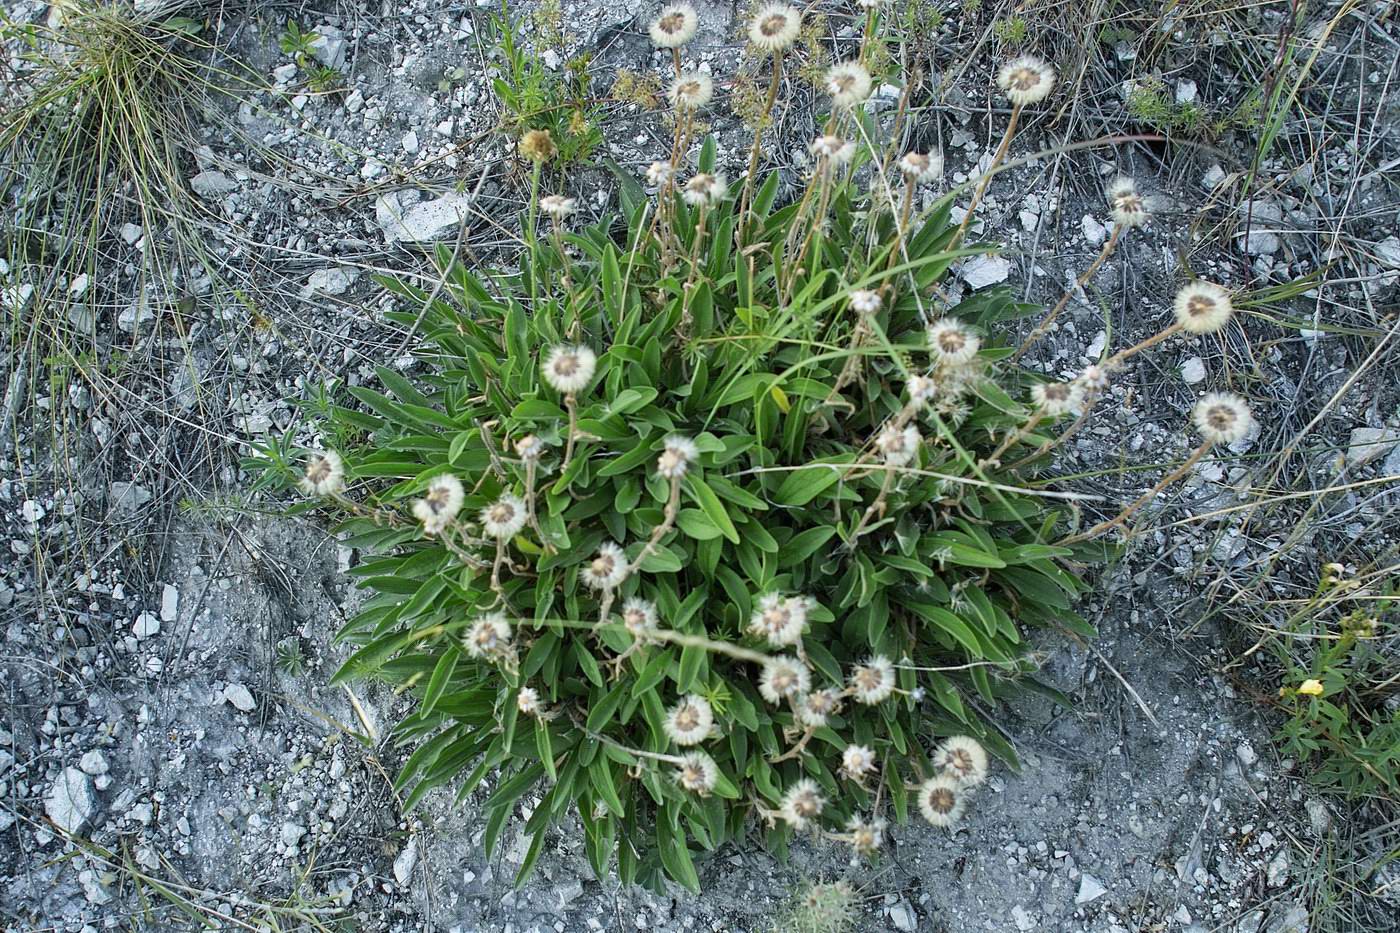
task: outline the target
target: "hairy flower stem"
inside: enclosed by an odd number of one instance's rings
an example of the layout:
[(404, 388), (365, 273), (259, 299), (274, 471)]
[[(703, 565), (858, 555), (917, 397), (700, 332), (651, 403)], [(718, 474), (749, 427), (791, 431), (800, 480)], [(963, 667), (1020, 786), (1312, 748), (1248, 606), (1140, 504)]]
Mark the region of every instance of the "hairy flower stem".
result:
[(1134, 513), (1172, 483), (1184, 476), (1212, 447), (1212, 441), (1206, 441), (1196, 448), (1180, 466), (1165, 477), (1151, 489), (1125, 508), (1113, 518), (1099, 523), (1085, 532), (1064, 538), (1056, 542), (1056, 546), (1064, 546), (1094, 537), (1121, 525)]
[(1005, 133), (991, 163), (981, 176), (965, 215), (947, 249), (955, 249), (960, 246), (977, 209), (997, 168), (1005, 157), (1016, 129), (1022, 107), (1020, 104), (1014, 104)]
[(1174, 323), (1162, 331), (1136, 344), (1117, 353), (1106, 361), (1104, 365), (1104, 370), (1110, 370), (1119, 366), (1130, 356), (1154, 346), (1179, 332), (1183, 329), (1180, 323)]
[(898, 264), (900, 257), (906, 254), (906, 242), (912, 207), (916, 191), (916, 178), (907, 178), (901, 211), (897, 221), (895, 247), (890, 250), (887, 270)]
[(537, 307), (538, 293), (538, 256), (537, 227), (539, 187), (542, 165), (541, 161), (535, 159), (532, 170), (529, 205), (525, 229), (531, 269), (530, 280), (531, 304), (532, 311)]
[(861, 351), (869, 334), (868, 325), (864, 317), (860, 317), (853, 331), (848, 348), (849, 354), (838, 378), (824, 401), (822, 405), (831, 405), (843, 388), (855, 379), (861, 368)]
[(737, 246), (741, 249), (745, 246), (748, 218), (748, 209), (756, 177), (764, 129), (770, 120), (781, 81), (782, 65), (782, 57), (779, 53), (774, 55), (772, 74), (764, 110), (755, 128), (746, 177), (739, 205), (739, 224), (737, 238)]
[(775, 757), (770, 757), (768, 760), (770, 764), (775, 764), (798, 757), (805, 749), (814, 735), (816, 730), (815, 727), (808, 727), (804, 731), (798, 741), (787, 751)]
[(722, 642), (714, 641), (703, 636), (661, 629), (648, 633), (648, 639), (676, 644), (682, 647), (697, 647), (706, 651), (761, 665), (768, 663), (770, 657), (759, 652)]
[(538, 461), (532, 457), (525, 460), (526, 475), (525, 490), (525, 497), (527, 513), (527, 522), (537, 535), (542, 545), (548, 553), (555, 553), (556, 549), (552, 543), (546, 536), (538, 520), (536, 509), (536, 490), (538, 467)]
[(852, 531), (850, 539), (847, 544), (847, 548), (853, 548), (859, 537), (872, 518), (878, 515), (883, 515), (887, 505), (887, 498), (893, 486), (897, 471), (891, 466), (886, 466), (884, 477), (880, 491), (876, 498), (866, 510), (856, 527)]
[(561, 474), (567, 471), (570, 464), (574, 449), (577, 435), (577, 403), (573, 392), (565, 396), (564, 401), (569, 417), (569, 421), (564, 460), (560, 470)]
[(979, 463), (979, 468), (984, 469), (990, 466), (998, 466), (1000, 458), (1005, 452), (1025, 437), (1044, 419), (1046, 414), (1043, 409), (1037, 409), (1023, 426), (1006, 436), (996, 449), (987, 457), (982, 459)]
[(698, 208), (695, 237), (690, 256), (690, 269), (683, 289), (680, 328), (682, 340), (688, 334), (690, 319), (688, 308), (695, 285), (699, 267), (699, 260), (702, 246), (706, 231), (706, 224), (708, 217), (707, 206), (702, 203)]
[[(1009, 362), (1014, 363), (1022, 357), (1049, 329), (1058, 316), (1063, 311), (1071, 297), (1073, 289), (1067, 289), (1054, 307), (1033, 330), (1013, 355), (1009, 358)], [(1117, 246), (1124, 228), (1116, 223), (1102, 250), (1091, 264), (1077, 279), (1074, 289), (1081, 289), (1093, 276), (1112, 253)]]
[(1097, 399), (1098, 393), (1092, 390), (1086, 394), (1081, 412), (1072, 425), (1057, 437), (1044, 442), (1034, 451), (1009, 465), (1006, 470), (1014, 470), (1039, 457), (1053, 448), (1062, 444), (1074, 436), (1087, 422), (1088, 417)]
[(644, 560), (653, 553), (663, 537), (673, 529), (679, 510), (680, 490), (682, 477), (678, 475), (670, 478), (670, 490), (663, 516), (663, 521), (654, 528), (646, 543), (636, 558), (627, 568), (624, 580), (637, 571)]
[(504, 593), (500, 581), (500, 570), (505, 558), (505, 540), (497, 537), (495, 557), (492, 566), (490, 582), (490, 588), (497, 596), (498, 600), (504, 600)]

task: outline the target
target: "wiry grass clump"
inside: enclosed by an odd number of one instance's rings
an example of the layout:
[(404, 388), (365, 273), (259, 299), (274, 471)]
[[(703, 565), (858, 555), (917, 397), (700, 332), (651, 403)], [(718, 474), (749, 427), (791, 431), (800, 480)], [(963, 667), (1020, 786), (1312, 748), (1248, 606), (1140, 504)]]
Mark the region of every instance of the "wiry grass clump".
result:
[[(576, 199), (559, 192), (532, 197), (517, 271), (478, 271), (450, 262), (441, 294), (384, 282), (409, 303), (397, 319), (422, 323), (422, 356), (433, 372), (416, 383), (382, 368), (383, 389), (348, 388), (358, 407), (337, 404), (328, 390), (310, 409), (324, 449), (300, 453), (291, 433), (250, 461), (268, 484), (292, 484), (343, 519), (344, 542), (368, 556), (356, 572), (372, 597), (341, 635), (357, 648), (338, 676), (379, 676), (421, 700), (397, 733), (414, 750), (399, 777), (412, 802), (464, 774), (459, 797), (500, 774), (485, 804), (489, 852), (524, 794), (543, 788), (526, 828), (534, 837), (519, 877), (533, 869), (550, 825), (577, 813), (594, 870), (603, 875), (614, 858), (625, 882), (700, 884), (691, 849), (712, 849), (758, 825), (778, 851), (798, 833), (840, 842), (861, 858), (879, 855), (889, 814), (955, 828), (990, 768), (985, 748), (1014, 763), (1014, 753), (985, 715), (1034, 664), (1024, 634), (1030, 626), (1090, 634), (1071, 607), (1084, 563), (1103, 553), (1095, 538), (1113, 530), (1215, 444), (1235, 441), (1250, 427), (1250, 411), (1237, 396), (1207, 396), (1195, 414), (1204, 442), (1182, 467), (1114, 517), (1077, 532), (1075, 500), (1040, 475), (1054, 446), (1073, 434), (1112, 376), (1130, 357), (1172, 337), (1218, 331), (1232, 315), (1228, 291), (1200, 282), (1181, 291), (1173, 324), (1062, 383), (1011, 366), (1003, 322), (1038, 311), (994, 290), (954, 303), (940, 283), (953, 263), (988, 247), (963, 245), (969, 223), (950, 220), (956, 192), (926, 198), (942, 176), (939, 154), (899, 149), (904, 109), (882, 124), (862, 106), (875, 83), (864, 62), (882, 27), (872, 3), (861, 49), (825, 74), (831, 108), (812, 147), (805, 187), (791, 204), (778, 205), (778, 177), (752, 172), (732, 187), (718, 169), (714, 141), (696, 145), (695, 115), (710, 103), (715, 84), (675, 57), (673, 154), (621, 182), (623, 217), (579, 225)], [(770, 110), (803, 25), (796, 8), (768, 3), (755, 13), (747, 34), (768, 70)], [(997, 80), (1012, 109), (993, 167), (1005, 161), (1019, 117), (1055, 90), (1053, 66), (1027, 54), (1004, 65)], [(1108, 193), (1122, 236), (1146, 218), (1136, 188), (1123, 181)], [(556, 149), (543, 129), (521, 140), (538, 188)], [(679, 50), (688, 10), (677, 4), (657, 41)], [(987, 190), (991, 172), (975, 183), (968, 217)], [(758, 165), (758, 140), (743, 158)]]

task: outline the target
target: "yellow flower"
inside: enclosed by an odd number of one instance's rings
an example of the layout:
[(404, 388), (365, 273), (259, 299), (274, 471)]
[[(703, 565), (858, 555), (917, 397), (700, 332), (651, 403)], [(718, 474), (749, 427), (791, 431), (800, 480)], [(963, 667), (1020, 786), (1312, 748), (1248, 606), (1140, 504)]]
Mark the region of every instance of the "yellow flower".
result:
[(1299, 694), (1311, 696), (1321, 696), (1324, 692), (1324, 687), (1320, 681), (1316, 679), (1307, 679), (1299, 686), (1297, 691)]

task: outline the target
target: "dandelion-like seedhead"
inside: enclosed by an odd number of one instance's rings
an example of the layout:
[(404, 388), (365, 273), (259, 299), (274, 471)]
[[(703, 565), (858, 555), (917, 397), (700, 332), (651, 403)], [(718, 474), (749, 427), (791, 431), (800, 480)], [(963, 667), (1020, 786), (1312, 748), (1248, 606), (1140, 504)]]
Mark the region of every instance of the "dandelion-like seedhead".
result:
[(938, 775), (924, 782), (919, 788), (917, 800), (920, 813), (930, 824), (942, 828), (951, 828), (959, 822), (964, 814), (967, 804), (967, 793), (957, 779), (948, 775)]
[(431, 480), (423, 498), (416, 500), (412, 506), (412, 514), (422, 525), (426, 534), (440, 534), (455, 519), (461, 508), (465, 497), (461, 482), (453, 474), (442, 474)]
[(1033, 56), (1021, 56), (1004, 64), (997, 74), (997, 84), (1011, 103), (1020, 106), (1030, 105), (1043, 101), (1053, 89), (1056, 79), (1055, 70), (1042, 60)]
[(576, 210), (576, 202), (575, 198), (556, 195), (548, 195), (540, 199), (539, 204), (541, 211), (548, 216), (561, 221)]
[(527, 435), (515, 441), (514, 446), (517, 455), (525, 462), (536, 461), (543, 455), (544, 445), (540, 438), (535, 435)]
[(802, 725), (809, 728), (817, 728), (827, 725), (829, 717), (839, 711), (841, 703), (841, 695), (833, 689), (823, 689), (808, 693), (798, 699), (796, 705), (795, 716)]
[(875, 854), (882, 847), (887, 824), (883, 818), (868, 819), (860, 816), (853, 816), (848, 822), (846, 827), (852, 849), (857, 856), (869, 857)]
[(964, 786), (977, 786), (987, 778), (989, 763), (985, 750), (977, 740), (968, 736), (954, 736), (947, 739), (938, 747), (933, 756), (933, 765), (942, 773), (953, 778)]
[(915, 374), (910, 376), (906, 384), (906, 391), (911, 402), (922, 406), (933, 400), (938, 394), (938, 382), (932, 378), (919, 374)]
[(538, 715), (541, 711), (541, 705), (538, 692), (533, 688), (526, 686), (520, 689), (517, 695), (517, 709), (522, 714), (531, 716)]
[(833, 107), (837, 109), (848, 109), (858, 106), (868, 98), (872, 89), (872, 78), (866, 68), (856, 61), (845, 61), (832, 66), (826, 73), (826, 89), (832, 100)]
[(629, 597), (624, 603), (622, 612), (623, 622), (628, 632), (635, 638), (645, 638), (658, 628), (658, 615), (655, 605), (651, 601), (638, 597)]
[(936, 180), (942, 175), (944, 164), (942, 153), (928, 153), (908, 152), (900, 159), (898, 166), (901, 173), (908, 180), (916, 184), (927, 184)]
[(334, 451), (323, 451), (312, 458), (306, 465), (303, 477), (298, 484), (304, 494), (320, 496), (332, 496), (340, 493), (344, 485), (344, 465), (341, 457)]
[(467, 651), (473, 657), (491, 660), (499, 660), (509, 651), (511, 644), (511, 634), (509, 625), (503, 613), (496, 612), (479, 617), (468, 630), (465, 641)]
[(825, 806), (826, 800), (816, 782), (806, 777), (795, 782), (784, 794), (779, 811), (779, 816), (795, 829), (801, 830), (819, 817)]
[(847, 296), (852, 310), (861, 315), (868, 315), (876, 313), (881, 309), (883, 302), (879, 292), (867, 290), (852, 290)]
[(1237, 394), (1225, 392), (1207, 394), (1194, 406), (1192, 418), (1198, 431), (1206, 441), (1216, 444), (1230, 444), (1242, 439), (1249, 434), (1254, 419), (1246, 401)]
[(883, 702), (893, 694), (896, 684), (896, 675), (893, 664), (886, 656), (873, 656), (864, 663), (855, 667), (850, 676), (849, 689), (856, 700), (864, 704), (871, 705)]
[(809, 150), (815, 158), (824, 159), (834, 166), (843, 166), (850, 163), (856, 151), (856, 147), (854, 142), (835, 135), (822, 135), (815, 138), (810, 145)]
[(1136, 185), (1132, 179), (1120, 177), (1111, 184), (1108, 195), (1111, 216), (1116, 225), (1127, 228), (1142, 226), (1148, 221), (1149, 215), (1144, 197), (1138, 192)]
[(542, 129), (534, 129), (523, 133), (519, 143), (519, 151), (522, 157), (529, 161), (543, 163), (551, 160), (559, 153), (550, 131)]
[(713, 96), (713, 81), (709, 76), (698, 72), (689, 72), (681, 75), (673, 81), (669, 93), (669, 100), (676, 109), (684, 111), (699, 109), (708, 104)]
[(883, 429), (876, 439), (876, 447), (887, 465), (897, 468), (908, 466), (917, 456), (922, 439), (916, 427), (911, 424), (901, 428), (891, 425)]
[(761, 51), (773, 53), (781, 51), (792, 45), (800, 33), (801, 21), (801, 14), (793, 7), (783, 3), (770, 3), (761, 7), (755, 14), (750, 23), (748, 34), (751, 43)]
[(810, 674), (804, 664), (789, 656), (773, 656), (768, 659), (762, 668), (757, 689), (761, 696), (771, 704), (779, 704), (786, 698), (794, 698), (806, 693), (810, 688)]
[(874, 750), (868, 746), (851, 744), (847, 746), (843, 752), (842, 759), (841, 774), (846, 778), (859, 782), (863, 781), (865, 777), (873, 772), (877, 766), (877, 760)]
[(622, 583), (627, 574), (627, 558), (621, 547), (612, 542), (603, 542), (596, 555), (580, 572), (580, 577), (591, 588), (597, 590), (612, 590)]
[(684, 697), (668, 711), (664, 725), (667, 737), (678, 746), (689, 746), (699, 744), (708, 738), (714, 725), (713, 711), (709, 702), (702, 696), (691, 694)]
[(728, 192), (728, 185), (723, 176), (709, 173), (701, 173), (692, 177), (684, 186), (683, 195), (685, 202), (693, 206), (713, 205), (724, 199)]
[(1174, 312), (1177, 323), (1188, 333), (1197, 334), (1213, 333), (1222, 329), (1232, 316), (1233, 307), (1229, 293), (1220, 286), (1204, 281), (1196, 281), (1185, 286), (1178, 291), (1174, 300)]
[(552, 348), (542, 368), (544, 379), (552, 388), (564, 395), (574, 395), (586, 388), (596, 372), (597, 360), (596, 354), (588, 346), (559, 346)]
[(928, 330), (928, 341), (930, 349), (943, 363), (956, 366), (968, 363), (976, 357), (980, 347), (980, 339), (959, 322), (944, 318), (930, 326)]
[(784, 597), (778, 594), (767, 594), (760, 599), (749, 624), (749, 630), (757, 636), (765, 639), (770, 645), (778, 647), (790, 646), (800, 642), (807, 625), (807, 601), (800, 597)]
[(649, 184), (656, 187), (663, 187), (674, 177), (674, 168), (669, 162), (661, 161), (654, 161), (647, 167), (646, 178)]
[(670, 479), (679, 479), (699, 457), (699, 449), (691, 438), (680, 435), (672, 435), (665, 439), (663, 450), (657, 460), (657, 473), (663, 477)]
[(504, 493), (497, 501), (483, 508), (480, 513), (479, 518), (485, 532), (492, 537), (504, 540), (512, 538), (523, 529), (527, 516), (525, 503), (518, 497), (510, 493)]
[(1075, 383), (1038, 383), (1031, 387), (1031, 397), (1036, 407), (1049, 417), (1057, 417), (1078, 409), (1084, 402), (1083, 389)]
[(649, 26), (649, 33), (654, 45), (663, 48), (678, 48), (690, 42), (694, 37), (698, 29), (698, 16), (693, 6), (688, 3), (673, 3), (663, 7), (657, 17)]
[(710, 793), (715, 787), (718, 781), (719, 770), (717, 765), (709, 755), (699, 751), (684, 754), (676, 772), (676, 781), (687, 791), (704, 796)]

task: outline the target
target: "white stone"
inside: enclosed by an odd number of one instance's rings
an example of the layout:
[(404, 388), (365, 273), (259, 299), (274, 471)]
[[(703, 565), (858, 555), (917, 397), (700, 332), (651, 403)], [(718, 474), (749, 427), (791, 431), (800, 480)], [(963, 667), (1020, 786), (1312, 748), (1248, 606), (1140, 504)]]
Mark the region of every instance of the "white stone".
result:
[(1400, 442), (1400, 429), (1360, 427), (1353, 429), (1350, 435), (1348, 448), (1345, 459), (1348, 466), (1363, 467), (1384, 456)]
[(24, 521), (31, 524), (37, 524), (45, 516), (46, 512), (42, 505), (38, 502), (34, 500), (25, 500), (21, 505), (20, 513)]
[(124, 223), (120, 230), (120, 234), (124, 242), (128, 245), (134, 246), (142, 239), (144, 232), (142, 227), (138, 225), (130, 223)]
[(309, 44), (313, 55), (318, 62), (327, 67), (339, 70), (343, 69), (346, 61), (347, 42), (338, 28), (328, 25), (322, 25), (315, 28), (316, 37)]
[(1188, 385), (1196, 384), (1206, 379), (1206, 369), (1203, 360), (1196, 355), (1182, 362), (1180, 370), (1182, 379)]
[(342, 295), (349, 289), (357, 277), (357, 272), (335, 268), (318, 270), (310, 275), (303, 290), (305, 296), (321, 293), (331, 295)]
[(1082, 231), (1089, 244), (1093, 246), (1101, 246), (1108, 234), (1108, 228), (1091, 215), (1087, 214), (1082, 218), (1081, 225)]
[(388, 242), (427, 243), (442, 238), (464, 221), (471, 198), (466, 193), (450, 192), (432, 201), (413, 203), (404, 199), (404, 194), (411, 194), (416, 201), (418, 192), (399, 192), (376, 199), (376, 218)]
[(1202, 177), (1201, 182), (1202, 187), (1209, 191), (1212, 190), (1225, 180), (1226, 175), (1219, 164), (1213, 164)]
[(300, 840), (307, 830), (298, 824), (288, 822), (283, 824), (281, 831), (281, 842), (288, 847), (297, 845)]
[(393, 865), (394, 876), (399, 885), (406, 886), (411, 879), (417, 860), (417, 837), (411, 839), (406, 847), (395, 859)]
[(917, 917), (912, 907), (907, 900), (901, 899), (898, 903), (888, 909), (888, 913), (891, 923), (896, 930), (912, 933), (918, 929), (917, 922)]
[(1026, 933), (1037, 928), (1038, 924), (1024, 906), (1018, 904), (1013, 907), (1011, 911), (1012, 919), (1015, 924), (1017, 929)]
[(1076, 898), (1076, 904), (1081, 905), (1089, 903), (1108, 893), (1107, 889), (1097, 878), (1085, 872), (1081, 876), (1079, 889)]
[(139, 484), (127, 482), (113, 482), (110, 487), (110, 493), (109, 502), (114, 512), (130, 514), (137, 511), (151, 500), (152, 496), (149, 490)]
[(137, 616), (132, 628), (133, 633), (138, 639), (143, 640), (159, 633), (161, 626), (160, 620), (153, 614), (146, 611)]
[(256, 706), (253, 696), (246, 686), (240, 683), (231, 683), (226, 686), (222, 695), (224, 700), (242, 712), (251, 712)]
[(1373, 250), (1377, 259), (1385, 265), (1393, 269), (1400, 269), (1400, 237), (1393, 235), (1376, 244)]
[(160, 614), (161, 620), (165, 622), (171, 622), (176, 620), (178, 612), (179, 598), (179, 589), (171, 584), (164, 584), (162, 591)]
[(419, 153), (420, 148), (419, 138), (417, 132), (413, 130), (409, 130), (401, 139), (401, 145), (405, 152), (411, 155)]
[(237, 189), (237, 182), (220, 172), (212, 170), (207, 170), (196, 175), (189, 180), (190, 187), (198, 196), (211, 198), (223, 196)]
[(45, 797), (45, 813), (54, 824), (69, 834), (79, 834), (92, 817), (96, 805), (91, 778), (78, 768), (67, 767), (60, 774)]
[(1002, 256), (982, 256), (973, 257), (963, 263), (959, 269), (959, 275), (974, 289), (979, 289), (1005, 281), (1010, 274), (1010, 263)]
[(1175, 92), (1175, 100), (1177, 104), (1187, 104), (1192, 103), (1197, 99), (1198, 91), (1198, 87), (1196, 82), (1189, 80), (1183, 80), (1176, 85)]
[(79, 767), (84, 773), (94, 776), (105, 774), (109, 769), (109, 765), (102, 750), (94, 749), (84, 753), (79, 762)]

